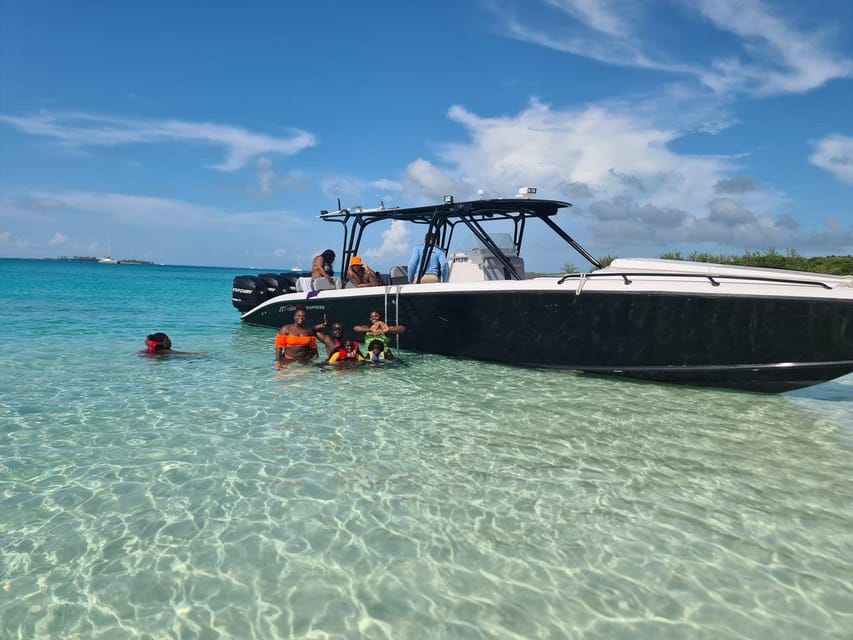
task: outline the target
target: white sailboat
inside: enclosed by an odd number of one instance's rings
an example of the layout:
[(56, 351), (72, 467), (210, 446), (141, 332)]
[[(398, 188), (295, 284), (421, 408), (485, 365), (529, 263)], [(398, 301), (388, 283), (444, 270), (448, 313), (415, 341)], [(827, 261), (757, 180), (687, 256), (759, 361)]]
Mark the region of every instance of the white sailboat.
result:
[(119, 262), (112, 258), (112, 251), (110, 238), (108, 235), (108, 254), (98, 260), (99, 263), (104, 264), (118, 264)]

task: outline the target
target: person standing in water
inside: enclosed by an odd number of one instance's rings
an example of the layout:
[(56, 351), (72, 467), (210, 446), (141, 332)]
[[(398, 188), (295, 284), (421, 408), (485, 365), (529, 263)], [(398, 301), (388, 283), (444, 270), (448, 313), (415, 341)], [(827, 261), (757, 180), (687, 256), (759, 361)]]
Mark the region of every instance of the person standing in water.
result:
[(344, 326), (340, 321), (331, 323), (330, 336), (326, 336), (324, 340), (328, 357), (328, 362), (337, 362), (343, 360), (356, 359), (354, 360), (364, 359), (359, 343), (351, 340), (344, 337)]
[(275, 349), (275, 358), (278, 363), (285, 363), (295, 361), (307, 363), (318, 356), (317, 343), (317, 336), (325, 342), (326, 338), (320, 331), (328, 326), (324, 315), (324, 322), (311, 327), (305, 327), (306, 313), (303, 305), (298, 305), (294, 313), (294, 323), (282, 326), (276, 338)]
[(381, 314), (376, 308), (370, 312), (369, 317), (370, 325), (356, 325), (353, 330), (357, 333), (365, 333), (364, 343), (370, 345), (374, 341), (378, 341), (382, 343), (383, 347), (383, 353), (387, 355), (391, 354), (389, 347), (390, 345), (390, 335), (397, 335), (405, 332), (405, 327), (402, 325), (389, 325), (382, 320)]

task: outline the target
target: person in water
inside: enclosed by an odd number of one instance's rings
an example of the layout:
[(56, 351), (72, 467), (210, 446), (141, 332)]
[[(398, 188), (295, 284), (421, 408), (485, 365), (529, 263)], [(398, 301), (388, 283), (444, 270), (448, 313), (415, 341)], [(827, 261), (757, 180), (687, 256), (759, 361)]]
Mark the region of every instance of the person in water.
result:
[(382, 285), (382, 283), (377, 273), (370, 268), (359, 256), (354, 256), (347, 271), (347, 280), (356, 287), (369, 287)]
[(367, 359), (361, 352), (358, 346), (358, 343), (350, 339), (346, 339), (343, 343), (329, 358), (328, 362), (332, 364), (343, 362), (360, 362)]
[(373, 363), (378, 363), (387, 360), (393, 360), (394, 357), (390, 350), (387, 350), (384, 343), (377, 339), (373, 339), (368, 346), (368, 360)]
[[(387, 358), (389, 356), (394, 357), (390, 350), (390, 336), (400, 334), (406, 331), (404, 325), (389, 325), (382, 320), (381, 314), (378, 310), (374, 309), (369, 314), (370, 325), (358, 325), (354, 327), (355, 333), (365, 333), (365, 342), (370, 345), (374, 341), (378, 341), (382, 343), (383, 347), (383, 352)], [(372, 351), (369, 345), (367, 348)]]
[(311, 327), (305, 327), (306, 313), (303, 305), (298, 305), (294, 314), (294, 323), (282, 326), (276, 337), (275, 348), (275, 357), (277, 362), (284, 363), (296, 361), (306, 363), (318, 356), (317, 343), (317, 337), (325, 341), (325, 337), (320, 331), (328, 326), (324, 315), (324, 322)]
[(207, 355), (207, 352), (194, 352), (176, 351), (172, 350), (172, 344), (168, 335), (162, 332), (157, 332), (148, 335), (145, 340), (146, 350), (139, 353), (143, 355), (168, 355), (172, 354), (181, 355)]
[(332, 323), (330, 331), (331, 335), (326, 337), (324, 341), (329, 358), (328, 362), (332, 363), (344, 360), (354, 360), (359, 361), (365, 359), (361, 352), (359, 343), (349, 339), (344, 339), (344, 328), (341, 322)]
[(312, 266), (311, 277), (312, 281), (321, 278), (325, 278), (333, 285), (335, 285), (333, 264), (336, 256), (335, 252), (331, 249), (327, 249), (313, 259)]

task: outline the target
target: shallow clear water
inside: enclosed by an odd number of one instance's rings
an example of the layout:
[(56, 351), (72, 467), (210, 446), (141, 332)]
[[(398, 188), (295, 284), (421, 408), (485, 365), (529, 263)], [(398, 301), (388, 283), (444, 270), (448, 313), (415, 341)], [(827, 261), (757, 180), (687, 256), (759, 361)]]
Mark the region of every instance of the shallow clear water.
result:
[[(552, 371), (526, 370), (403, 352), (403, 365), (340, 371), (316, 366), (272, 369), (272, 331), (241, 326), (228, 298), (234, 270), (0, 260), (0, 638), (843, 638), (853, 624), (853, 377), (789, 395), (773, 396), (645, 384)], [(177, 349), (210, 351), (210, 357), (137, 358), (146, 333), (169, 332)]]

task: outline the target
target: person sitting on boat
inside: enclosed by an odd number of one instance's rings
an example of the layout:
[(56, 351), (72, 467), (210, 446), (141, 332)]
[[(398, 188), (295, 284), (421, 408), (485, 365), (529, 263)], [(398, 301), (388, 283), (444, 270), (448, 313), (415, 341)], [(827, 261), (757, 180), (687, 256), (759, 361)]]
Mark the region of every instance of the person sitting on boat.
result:
[(354, 256), (347, 271), (347, 281), (358, 287), (367, 287), (378, 286), (382, 284), (378, 274), (371, 269), (363, 261), (359, 256)]
[(361, 360), (365, 359), (360, 349), (360, 343), (344, 338), (344, 328), (342, 322), (335, 322), (331, 324), (330, 336), (326, 336), (324, 340), (329, 358), (327, 361), (331, 363), (343, 360)]
[(335, 285), (333, 263), (336, 256), (335, 252), (331, 249), (327, 249), (313, 259), (312, 266), (311, 277), (312, 281), (319, 278), (325, 278), (333, 285)]
[(375, 309), (370, 312), (369, 317), (370, 325), (358, 325), (354, 327), (355, 333), (365, 333), (365, 342), (370, 344), (375, 340), (381, 342), (383, 346), (383, 351), (387, 357), (390, 353), (392, 358), (393, 356), (390, 351), (390, 335), (396, 335), (405, 332), (405, 327), (402, 325), (389, 325), (383, 321), (380, 312)]
[(435, 245), (435, 235), (428, 232), (425, 236), (424, 243), (417, 245), (412, 252), (408, 265), (408, 275), (410, 283), (415, 283), (423, 256), (428, 250), (431, 245), (432, 248), (425, 271), (419, 282), (422, 283), (428, 283), (447, 282), (450, 270), (446, 256), (443, 250)]
[(311, 327), (305, 327), (306, 313), (303, 305), (298, 305), (294, 314), (294, 323), (282, 326), (276, 337), (275, 348), (275, 357), (277, 362), (283, 363), (295, 361), (307, 363), (318, 356), (317, 343), (317, 337), (325, 341), (325, 337), (320, 331), (328, 326), (324, 315), (324, 322)]
[(148, 335), (145, 340), (146, 350), (139, 352), (142, 355), (207, 355), (207, 352), (194, 352), (176, 351), (172, 350), (172, 344), (168, 335), (162, 332), (157, 332)]

